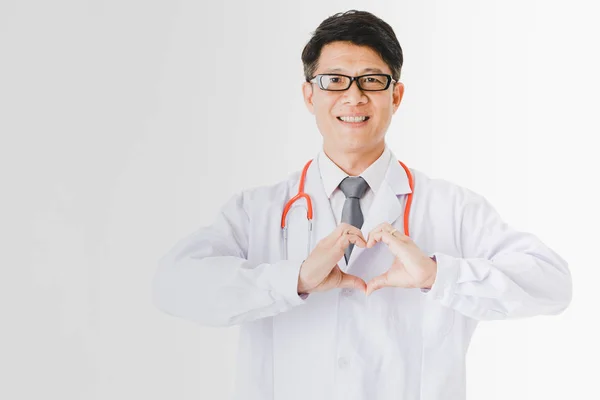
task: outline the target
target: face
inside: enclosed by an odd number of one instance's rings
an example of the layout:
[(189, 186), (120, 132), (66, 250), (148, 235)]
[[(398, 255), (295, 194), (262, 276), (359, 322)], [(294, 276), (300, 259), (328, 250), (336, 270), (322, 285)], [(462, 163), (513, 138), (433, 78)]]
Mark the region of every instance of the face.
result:
[[(317, 83), (304, 82), (303, 87), (304, 99), (309, 111), (315, 115), (317, 125), (323, 137), (325, 150), (348, 153), (367, 152), (383, 145), (385, 134), (391, 121), (392, 116), (398, 108), (405, 88), (402, 83), (393, 83), (384, 91), (361, 91), (354, 80), (347, 91), (327, 91), (320, 89)], [(348, 42), (332, 42), (323, 47), (315, 74), (336, 73), (352, 76), (373, 73), (382, 73), (391, 75), (391, 69), (374, 50), (366, 46), (358, 46)], [(341, 119), (349, 116), (368, 116), (365, 122), (346, 122)]]

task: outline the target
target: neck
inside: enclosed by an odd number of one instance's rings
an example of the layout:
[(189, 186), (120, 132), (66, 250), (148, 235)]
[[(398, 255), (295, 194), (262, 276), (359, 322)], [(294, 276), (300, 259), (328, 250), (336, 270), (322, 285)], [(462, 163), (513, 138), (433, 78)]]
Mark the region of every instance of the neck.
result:
[(325, 145), (322, 147), (324, 152), (337, 166), (350, 176), (358, 176), (380, 157), (385, 149), (385, 144), (383, 141), (380, 145), (368, 150), (353, 152), (346, 152), (329, 148)]

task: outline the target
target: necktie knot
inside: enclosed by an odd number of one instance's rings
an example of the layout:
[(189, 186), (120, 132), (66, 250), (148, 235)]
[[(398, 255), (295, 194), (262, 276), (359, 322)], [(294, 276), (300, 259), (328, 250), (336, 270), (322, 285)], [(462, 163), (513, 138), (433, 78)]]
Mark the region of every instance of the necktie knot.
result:
[(358, 176), (359, 177), (347, 177), (340, 183), (339, 187), (346, 197), (347, 198), (355, 198), (360, 199), (365, 193), (369, 186), (367, 182), (362, 177)]

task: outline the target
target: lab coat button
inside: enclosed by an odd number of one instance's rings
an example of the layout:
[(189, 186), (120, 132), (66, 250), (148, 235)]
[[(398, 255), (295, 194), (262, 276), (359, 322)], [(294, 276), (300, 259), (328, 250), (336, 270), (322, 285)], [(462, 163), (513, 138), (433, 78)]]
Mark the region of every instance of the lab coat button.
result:
[(342, 293), (345, 297), (349, 297), (353, 295), (353, 290), (349, 288), (344, 288), (343, 290), (342, 288)]
[(348, 366), (349, 362), (345, 357), (340, 357), (338, 360), (338, 366), (342, 369), (346, 368)]

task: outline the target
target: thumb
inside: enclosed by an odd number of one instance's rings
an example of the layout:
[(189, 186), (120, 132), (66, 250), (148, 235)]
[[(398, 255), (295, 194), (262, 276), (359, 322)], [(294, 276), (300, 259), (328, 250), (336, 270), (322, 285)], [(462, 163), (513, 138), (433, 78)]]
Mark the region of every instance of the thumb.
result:
[(344, 272), (340, 272), (342, 273), (342, 278), (338, 286), (338, 287), (343, 288), (347, 288), (358, 289), (364, 292), (366, 292), (367, 287), (366, 282), (362, 279), (354, 275), (348, 274)]
[(369, 296), (372, 292), (388, 285), (388, 276), (387, 272), (383, 274), (375, 277), (368, 282), (366, 290), (366, 295)]

